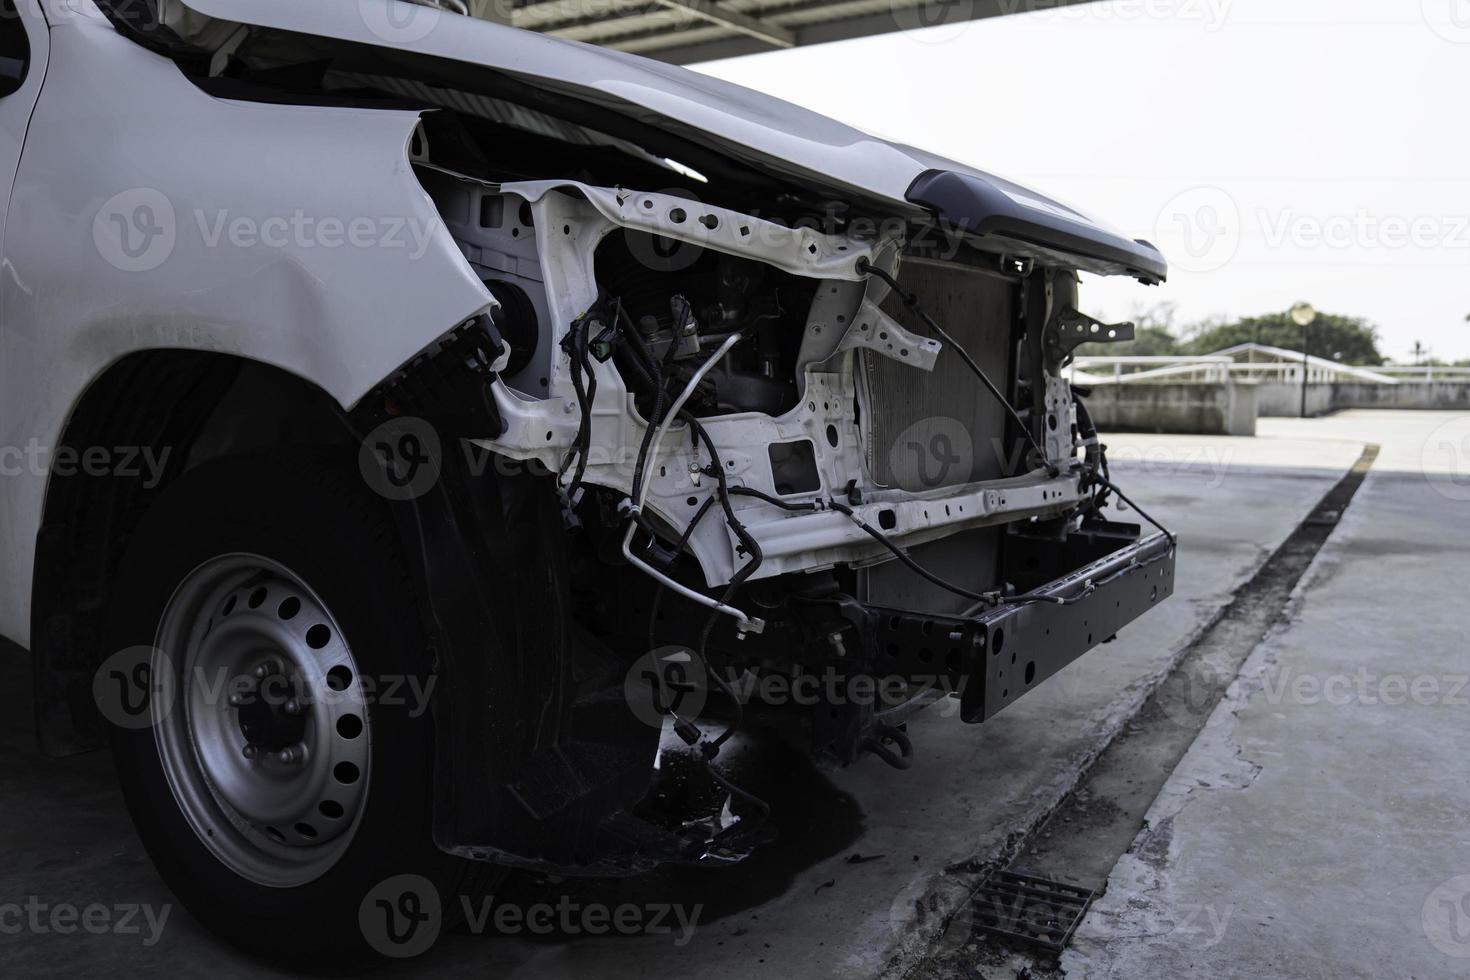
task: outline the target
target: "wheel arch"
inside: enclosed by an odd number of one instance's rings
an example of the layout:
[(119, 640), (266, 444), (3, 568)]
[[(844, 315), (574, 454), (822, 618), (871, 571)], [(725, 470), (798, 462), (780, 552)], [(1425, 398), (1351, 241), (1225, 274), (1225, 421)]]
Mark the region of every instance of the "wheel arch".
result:
[[(113, 574), (140, 520), (157, 493), (187, 471), (210, 459), (287, 446), (352, 447), (351, 430), (339, 405), (317, 385), (277, 367), (233, 354), (175, 349), (145, 349), (119, 357), (93, 379), (80, 395), (58, 439), (45, 489), (34, 559), (31, 612), (36, 720), (41, 746), (50, 754), (65, 754), (98, 746), (103, 732), (91, 696), (91, 676), (107, 651), (100, 649), (102, 624), (110, 597)], [(90, 473), (86, 453), (106, 452), (111, 468)]]

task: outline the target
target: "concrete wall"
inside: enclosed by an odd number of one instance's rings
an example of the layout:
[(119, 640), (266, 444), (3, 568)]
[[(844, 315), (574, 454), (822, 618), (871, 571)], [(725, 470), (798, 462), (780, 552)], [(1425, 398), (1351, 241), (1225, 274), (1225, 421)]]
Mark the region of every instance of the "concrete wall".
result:
[(1357, 382), (1341, 382), (1332, 385), (1332, 409), (1361, 408), (1440, 410), (1470, 409), (1470, 383), (1417, 382), (1394, 385), (1380, 385)]
[[(1207, 434), (1254, 435), (1256, 417), (1300, 417), (1302, 388), (1299, 384), (1273, 382), (1257, 383), (1236, 381), (1232, 383), (1110, 384), (1097, 385), (1085, 402), (1100, 430)], [(1308, 384), (1307, 391), (1307, 415), (1316, 416), (1347, 408), (1470, 410), (1470, 384), (1445, 382), (1410, 382), (1392, 385), (1357, 382)]]
[(1100, 385), (1084, 401), (1099, 430), (1232, 435), (1254, 435), (1257, 413), (1256, 390), (1258, 386), (1238, 383), (1226, 384), (1175, 383), (1171, 384)]
[[(1438, 410), (1470, 409), (1470, 384), (1446, 382), (1406, 382), (1395, 385), (1376, 384), (1364, 382), (1338, 382), (1308, 385), (1307, 411), (1309, 415), (1320, 415), (1341, 409), (1364, 408)], [(1287, 383), (1262, 383), (1257, 386), (1257, 406), (1259, 415), (1265, 417), (1299, 417), (1301, 413), (1301, 385)]]
[[(1257, 385), (1257, 411), (1261, 417), (1301, 417), (1301, 385), (1281, 382), (1264, 382)], [(1334, 385), (1325, 383), (1307, 385), (1307, 415), (1312, 416), (1326, 414), (1334, 409), (1333, 391)]]

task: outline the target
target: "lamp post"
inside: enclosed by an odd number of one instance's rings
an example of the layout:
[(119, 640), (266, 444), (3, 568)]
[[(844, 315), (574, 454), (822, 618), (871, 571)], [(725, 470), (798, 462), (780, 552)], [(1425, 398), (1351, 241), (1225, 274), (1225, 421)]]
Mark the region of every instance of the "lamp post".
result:
[(1317, 313), (1312, 306), (1305, 302), (1299, 302), (1290, 309), (1289, 314), (1292, 321), (1302, 328), (1302, 360), (1301, 409), (1300, 413), (1302, 418), (1307, 418), (1307, 392), (1309, 368), (1308, 343), (1308, 328), (1315, 319)]

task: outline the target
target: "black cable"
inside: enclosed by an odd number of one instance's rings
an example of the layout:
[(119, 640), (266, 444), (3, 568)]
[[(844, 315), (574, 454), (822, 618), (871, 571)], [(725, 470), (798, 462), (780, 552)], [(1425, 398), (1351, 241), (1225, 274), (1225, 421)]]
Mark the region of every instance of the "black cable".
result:
[[(572, 449), (563, 461), (558, 477), (566, 473), (573, 459), (577, 459), (577, 466), (567, 490), (567, 499), (572, 499), (581, 485), (585, 473), (591, 440), (591, 411), (597, 388), (596, 381), (587, 354), (587, 319), (584, 315), (573, 322), (563, 347), (570, 359), (571, 377), (580, 412), (580, 420)], [(586, 375), (585, 384), (583, 377), (584, 371)]]
[(787, 511), (796, 512), (813, 511), (817, 510), (817, 504), (812, 501), (795, 502), (783, 500), (756, 489), (742, 486), (729, 487), (729, 494), (737, 496), (747, 496), (762, 500)]
[(864, 259), (860, 259), (856, 270), (861, 274), (875, 275), (889, 285), (907, 308), (923, 320), (927, 327), (950, 347), (976, 376), (1008, 414), (1036, 455), (1038, 460), (1053, 477), (1059, 475), (1060, 469), (1048, 459), (1045, 452), (1031, 433), (1030, 428), (1000, 390), (989, 378), (966, 350), (925, 311), (921, 308), (915, 295), (904, 290), (893, 276)]
[(1094, 472), (1091, 477), (1109, 490), (1167, 537), (1172, 545), (1177, 543), (1177, 538), (1172, 532), (1141, 508), (1108, 479)]
[(977, 602), (992, 603), (994, 596), (977, 593), (951, 584), (925, 569), (906, 554), (885, 535), (858, 517), (849, 506), (833, 499), (828, 506), (847, 516), (871, 537), (882, 545), (910, 569), (933, 584), (945, 590)]
[[(893, 726), (880, 723), (875, 728), (875, 736), (868, 736), (862, 740), (861, 747), (875, 755), (895, 769), (906, 770), (913, 765), (913, 751), (912, 742), (904, 732)], [(896, 754), (883, 743), (892, 740), (900, 749)]]
[(763, 817), (769, 817), (771, 809), (767, 803), (758, 797), (742, 789), (716, 770), (711, 761), (706, 759), (706, 770), (712, 778), (734, 796), (738, 796), (758, 809)]
[[(740, 586), (751, 577), (763, 562), (763, 555), (758, 543), (736, 516), (730, 501), (730, 490), (718, 450), (705, 429), (691, 413), (682, 410), (679, 417), (689, 424), (693, 433), (706, 445), (717, 482), (716, 494), (726, 515), (726, 521), (750, 556), (750, 560), (734, 574), (720, 600), (721, 605), (729, 605)], [(735, 704), (736, 716), (723, 732), (710, 743), (708, 750), (711, 759), (743, 723), (743, 706), (733, 690), (710, 667), (706, 652), (709, 638), (722, 613), (717, 610), (712, 612), (700, 634), (697, 653), (707, 673), (714, 678), (721, 689)]]

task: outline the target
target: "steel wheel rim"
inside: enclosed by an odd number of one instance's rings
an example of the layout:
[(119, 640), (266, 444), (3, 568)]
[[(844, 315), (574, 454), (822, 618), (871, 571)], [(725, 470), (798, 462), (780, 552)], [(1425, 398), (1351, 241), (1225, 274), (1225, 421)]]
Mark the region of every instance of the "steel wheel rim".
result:
[(214, 558), (191, 571), (174, 591), (160, 619), (151, 666), (154, 678), (168, 676), (178, 697), (154, 704), (153, 726), (163, 771), (183, 815), (205, 847), (235, 873), (260, 885), (283, 888), (303, 885), (324, 875), (348, 848), (360, 822), (368, 789), (371, 735), (364, 683), (345, 637), (327, 607), (302, 578), (278, 562), (257, 555), (236, 553)]

